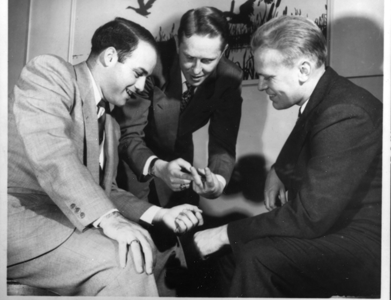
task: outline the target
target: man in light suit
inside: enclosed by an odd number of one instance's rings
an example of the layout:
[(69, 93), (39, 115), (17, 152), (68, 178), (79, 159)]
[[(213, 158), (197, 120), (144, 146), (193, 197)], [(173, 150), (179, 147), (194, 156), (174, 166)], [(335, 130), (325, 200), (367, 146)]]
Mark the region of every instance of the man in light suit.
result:
[(184, 260), (175, 241), (167, 247), (156, 244), (148, 231), (137, 223), (142, 223), (154, 227), (149, 231), (163, 230), (168, 235), (183, 232), (203, 222), (199, 209), (188, 204), (169, 209), (162, 209), (140, 200), (117, 187), (115, 181), (118, 154), (117, 150), (120, 133), (118, 123), (110, 116), (110, 110), (115, 106), (121, 106), (132, 99), (134, 94), (143, 90), (146, 78), (152, 71), (156, 62), (156, 44), (151, 34), (144, 28), (125, 19), (118, 18), (98, 28), (93, 37), (91, 53), (87, 61), (74, 66), (57, 57), (49, 55), (38, 56), (26, 65), (9, 99), (8, 204), (8, 221), (7, 276), (22, 283), (50, 290), (60, 295), (150, 296), (174, 295), (165, 282), (167, 260)]
[[(241, 92), (242, 72), (236, 65), (224, 57), (229, 31), (228, 24), (222, 12), (212, 7), (203, 7), (187, 11), (181, 19), (177, 37), (158, 44), (160, 56), (156, 67), (139, 102), (129, 103), (114, 113), (121, 127), (120, 158), (118, 177), (119, 186), (130, 191), (141, 198), (149, 198), (150, 202), (169, 207), (181, 203), (198, 204), (199, 195), (212, 199), (220, 196), (229, 180), (235, 163), (235, 149), (241, 114)], [(192, 134), (209, 122), (208, 167), (197, 170), (193, 167), (194, 148)]]
[(276, 109), (286, 109), (294, 105), (300, 106), (300, 116), (267, 177), (265, 188), (266, 207), (269, 212), (220, 227), (195, 233), (195, 242), (202, 256), (206, 256), (227, 245), (231, 246), (234, 255), (221, 259), (223, 295), (255, 297), (320, 297), (343, 296), (380, 297), (381, 219), (382, 103), (370, 93), (337, 74), (331, 67), (325, 67), (327, 53), (326, 42), (319, 28), (311, 20), (294, 16), (283, 16), (272, 20), (259, 28), (252, 39), (256, 71), (259, 76), (259, 89), (266, 92)]

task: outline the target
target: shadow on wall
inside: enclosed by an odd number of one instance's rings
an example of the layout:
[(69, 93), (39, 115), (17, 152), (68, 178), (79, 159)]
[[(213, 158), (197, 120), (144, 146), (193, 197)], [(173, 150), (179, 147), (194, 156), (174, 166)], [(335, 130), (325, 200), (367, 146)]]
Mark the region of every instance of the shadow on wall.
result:
[(383, 75), (383, 60), (384, 38), (383, 30), (376, 22), (379, 20), (373, 20), (363, 15), (357, 16), (345, 16), (335, 19), (331, 25), (331, 32), (332, 40), (330, 46), (330, 66), (334, 68), (340, 75), (348, 77), (360, 76)]
[(248, 200), (255, 203), (260, 203), (265, 199), (263, 194), (265, 182), (267, 174), (266, 165), (266, 161), (264, 157), (260, 155), (252, 154), (254, 155), (247, 155), (240, 158), (235, 166), (231, 179), (226, 188), (224, 194), (228, 196), (235, 194), (242, 193), (243, 197)]

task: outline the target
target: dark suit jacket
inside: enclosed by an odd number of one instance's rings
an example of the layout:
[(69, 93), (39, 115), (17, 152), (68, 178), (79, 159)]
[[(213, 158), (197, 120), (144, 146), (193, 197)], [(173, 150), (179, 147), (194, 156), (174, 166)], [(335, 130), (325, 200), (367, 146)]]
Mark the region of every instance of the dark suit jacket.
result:
[[(209, 131), (209, 150), (208, 165), (213, 172), (224, 177), (228, 184), (235, 163), (236, 143), (241, 115), (241, 91), (242, 73), (238, 67), (223, 57), (214, 72), (198, 87), (194, 96), (186, 110), (180, 116), (179, 111), (182, 92), (181, 72), (179, 64), (179, 58), (176, 52), (174, 39), (160, 44), (160, 59), (143, 94), (144, 99), (138, 99), (126, 105), (116, 112), (116, 118), (121, 126), (120, 159), (118, 179), (119, 186), (141, 197), (146, 195), (139, 192), (142, 187), (135, 179), (143, 180), (142, 171), (147, 160), (153, 154), (164, 160), (170, 161), (180, 157), (191, 163), (193, 162), (194, 147), (192, 137), (193, 132), (210, 122)], [(155, 180), (155, 184), (161, 186), (164, 190), (164, 183)], [(157, 186), (160, 200), (163, 193)]]
[(118, 157), (117, 147), (120, 134), (119, 125), (111, 116), (107, 114), (105, 127), (106, 137), (103, 188), (99, 185), (99, 149), (96, 107), (92, 85), (86, 62), (73, 66), (58, 57), (44, 55), (33, 59), (23, 70), (14, 91), (9, 98), (8, 133), (8, 266), (38, 256), (60, 245), (76, 228), (81, 231), (85, 230), (91, 223), (111, 209), (115, 208), (124, 209), (112, 203), (112, 199), (121, 199), (128, 204), (126, 217), (137, 222), (141, 216), (151, 205), (137, 199), (131, 194), (117, 188), (115, 180)]
[(304, 111), (282, 149), (274, 166), (278, 176), (288, 190), (289, 203), (270, 212), (229, 224), (228, 229), (230, 244), (237, 250), (244, 244), (251, 240), (270, 236), (312, 239), (343, 230), (348, 230), (349, 234), (357, 234), (357, 241), (364, 235), (370, 238), (375, 243), (363, 245), (363, 247), (380, 247), (381, 223), (381, 164), (382, 142), (382, 104), (368, 92), (340, 76), (329, 67), (318, 83)]

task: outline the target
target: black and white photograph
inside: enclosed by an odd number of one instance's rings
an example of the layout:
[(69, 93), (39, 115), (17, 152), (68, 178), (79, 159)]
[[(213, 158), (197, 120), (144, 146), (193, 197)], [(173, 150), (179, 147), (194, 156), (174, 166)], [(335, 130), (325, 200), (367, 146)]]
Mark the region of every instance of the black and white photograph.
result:
[(379, 0), (9, 0), (1, 4), (1, 86), (0, 175), (1, 299), (98, 296), (114, 299), (125, 297), (214, 298), (335, 298), (390, 299), (390, 147), (391, 2)]

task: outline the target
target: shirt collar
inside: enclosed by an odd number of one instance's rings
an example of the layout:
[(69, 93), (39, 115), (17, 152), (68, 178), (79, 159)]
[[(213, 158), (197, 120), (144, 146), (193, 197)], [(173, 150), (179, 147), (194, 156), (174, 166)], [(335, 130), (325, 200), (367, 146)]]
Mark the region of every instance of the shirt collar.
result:
[[(185, 76), (181, 70), (181, 75), (182, 89), (182, 93), (186, 92), (188, 90), (187, 83), (186, 85), (187, 80), (186, 80)], [(198, 87), (195, 87), (194, 89), (194, 93), (196, 91)]]
[[(92, 74), (90, 69), (88, 67), (88, 70), (91, 80), (93, 88), (94, 93), (94, 97), (96, 105), (103, 99), (103, 97), (97, 86), (96, 82)], [(114, 107), (114, 105), (110, 103), (109, 102), (110, 111), (112, 111)]]
[(301, 104), (300, 110), (301, 115), (304, 111), (306, 106), (307, 106), (309, 99), (307, 99), (303, 104), (302, 106)]

